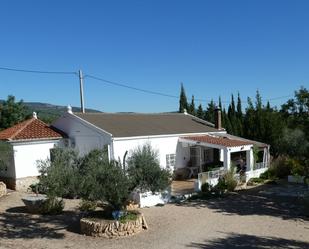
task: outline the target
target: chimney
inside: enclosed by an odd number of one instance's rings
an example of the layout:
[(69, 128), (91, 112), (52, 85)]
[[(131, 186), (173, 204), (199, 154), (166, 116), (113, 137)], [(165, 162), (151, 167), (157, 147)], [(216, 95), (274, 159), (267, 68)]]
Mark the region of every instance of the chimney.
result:
[(35, 112), (33, 112), (33, 116), (32, 114), (33, 118), (37, 119), (37, 113)]
[(187, 111), (187, 109), (184, 109), (183, 113), (186, 115), (188, 114)]
[(222, 130), (221, 113), (221, 109), (218, 107), (216, 107), (215, 110), (215, 128), (219, 130)]
[(69, 104), (67, 107), (67, 112), (71, 114), (73, 114), (72, 109), (72, 108)]

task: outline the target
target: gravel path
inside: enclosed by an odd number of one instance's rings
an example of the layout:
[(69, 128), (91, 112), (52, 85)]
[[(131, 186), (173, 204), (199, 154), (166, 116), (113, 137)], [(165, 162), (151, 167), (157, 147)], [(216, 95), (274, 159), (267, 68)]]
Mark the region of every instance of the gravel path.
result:
[(302, 210), (296, 198), (279, 197), (261, 194), (265, 189), (261, 191), (257, 188), (247, 191), (243, 191), (223, 199), (218, 199), (196, 202), (188, 202), (176, 205), (171, 204), (160, 207), (142, 209), (150, 228), (146, 231), (128, 238), (114, 239), (93, 238), (79, 234), (79, 216), (75, 209), (79, 201), (74, 200), (67, 200), (64, 214), (56, 216), (49, 216), (31, 215), (26, 213), (20, 198), (25, 194), (14, 192), (7, 196), (0, 198), (0, 249), (9, 248), (29, 248), (33, 249), (44, 248), (72, 248), (76, 249), (89, 248), (205, 248), (309, 248), (309, 221), (302, 216)]

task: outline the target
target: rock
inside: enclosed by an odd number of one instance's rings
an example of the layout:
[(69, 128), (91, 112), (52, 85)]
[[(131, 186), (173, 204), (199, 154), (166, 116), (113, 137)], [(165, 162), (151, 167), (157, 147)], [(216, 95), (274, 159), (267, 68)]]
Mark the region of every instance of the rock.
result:
[(144, 217), (141, 213), (138, 213), (137, 219), (132, 221), (128, 221), (124, 224), (117, 221), (112, 222), (105, 220), (99, 220), (94, 221), (90, 218), (88, 219), (84, 217), (80, 221), (81, 233), (86, 235), (98, 237), (113, 238), (121, 237), (131, 235), (138, 233), (144, 229), (148, 229), (148, 226)]
[(6, 184), (2, 182), (0, 182), (0, 197), (1, 197), (7, 194)]

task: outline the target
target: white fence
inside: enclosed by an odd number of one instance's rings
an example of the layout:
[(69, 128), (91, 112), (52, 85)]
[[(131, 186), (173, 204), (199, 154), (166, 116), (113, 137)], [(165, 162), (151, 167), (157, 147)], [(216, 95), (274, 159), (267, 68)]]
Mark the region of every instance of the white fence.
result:
[[(195, 191), (200, 191), (203, 184), (207, 182), (209, 184), (213, 186), (215, 186), (218, 182), (219, 177), (223, 175), (226, 171), (222, 166), (221, 168), (217, 168), (211, 171), (199, 173), (198, 176), (197, 182), (195, 186)], [(251, 178), (258, 177), (268, 169), (268, 167), (267, 163), (256, 163), (254, 167), (254, 170), (249, 170), (245, 172), (246, 178), (246, 182)], [(239, 174), (235, 174), (236, 179), (239, 179)]]
[(254, 170), (265, 168), (269, 167), (267, 166), (269, 165), (265, 162), (259, 162), (261, 163), (256, 163), (253, 168), (254, 168)]

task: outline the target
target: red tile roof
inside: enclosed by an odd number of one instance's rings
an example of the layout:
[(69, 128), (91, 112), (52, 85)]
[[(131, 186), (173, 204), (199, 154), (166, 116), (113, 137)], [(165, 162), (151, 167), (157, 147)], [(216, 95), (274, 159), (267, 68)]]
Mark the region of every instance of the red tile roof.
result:
[(61, 138), (64, 136), (58, 131), (57, 131), (42, 121), (34, 117), (32, 118), (24, 121), (4, 130), (0, 131), (0, 140), (10, 140), (8, 141), (15, 140), (29, 140), (36, 139), (34, 140), (41, 139), (54, 139)]
[(221, 136), (203, 135), (201, 136), (191, 136), (183, 137), (184, 139), (193, 140), (195, 141), (202, 142), (210, 144), (218, 145), (226, 147), (234, 147), (248, 145), (253, 145), (253, 143), (248, 141), (232, 139), (227, 137)]

